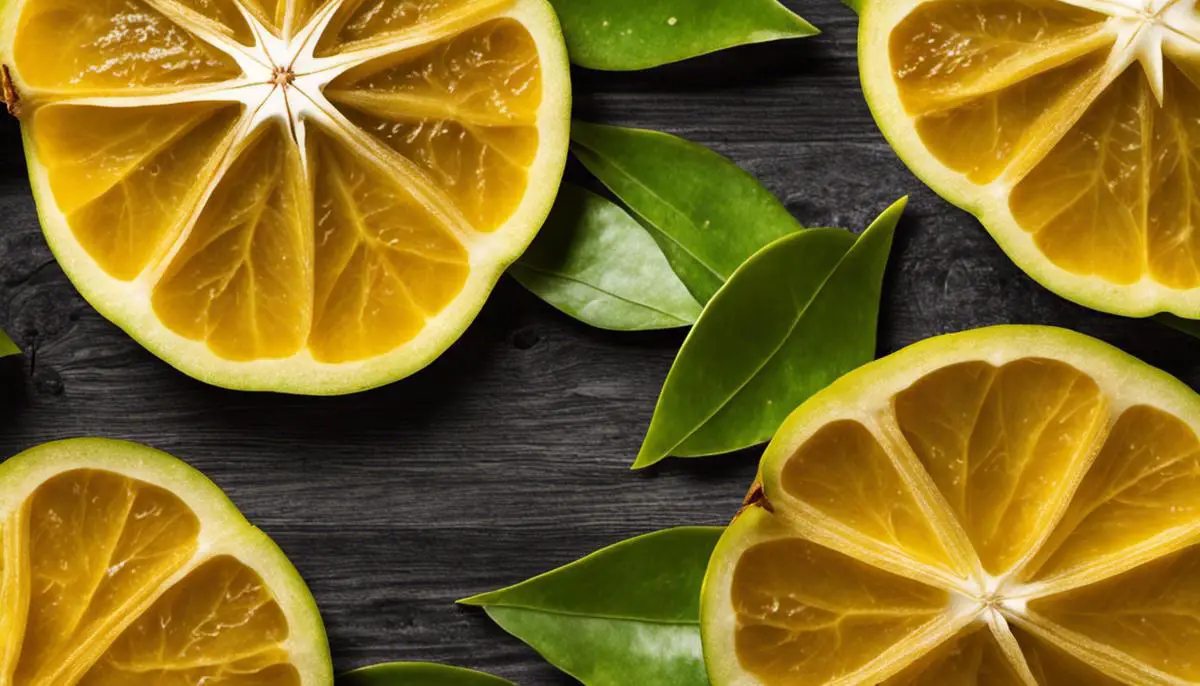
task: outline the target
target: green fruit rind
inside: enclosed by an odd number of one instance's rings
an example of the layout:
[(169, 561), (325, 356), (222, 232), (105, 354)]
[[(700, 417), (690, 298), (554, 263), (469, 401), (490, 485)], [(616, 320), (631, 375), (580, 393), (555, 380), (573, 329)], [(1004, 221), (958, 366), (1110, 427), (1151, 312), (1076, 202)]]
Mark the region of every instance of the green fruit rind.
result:
[[(355, 362), (334, 364), (317, 362), (306, 349), (289, 358), (233, 361), (217, 357), (204, 342), (186, 338), (165, 327), (153, 312), (149, 286), (131, 290), (131, 284), (108, 275), (75, 239), (66, 219), (54, 201), (46, 168), (38, 161), (28, 127), (22, 129), (26, 159), (41, 226), (53, 254), (81, 295), (100, 313), (151, 352), (185, 374), (209, 384), (234, 390), (278, 392), (301, 395), (328, 396), (350, 394), (379, 387), (413, 375), (436, 360), (462, 335), (477, 316), (502, 275), (530, 245), (551, 210), (567, 160), (572, 94), (568, 54), (558, 19), (548, 0), (517, 0), (503, 15), (521, 20), (534, 38), (542, 65), (541, 74), (544, 97), (538, 113), (539, 143), (537, 156), (528, 169), (532, 182), (518, 208), (505, 224), (489, 235), (489, 245), (498, 247), (471, 256), (471, 272), (462, 290), (447, 307), (430, 319), (415, 339), (383, 355)], [(0, 63), (11, 65), (16, 28), (23, 1), (0, 5)], [(19, 92), (28, 91), (15, 70), (12, 74)]]
[(21, 505), (36, 488), (57, 474), (78, 469), (108, 471), (151, 484), (172, 493), (195, 513), (201, 524), (200, 537), (208, 545), (202, 554), (205, 560), (220, 555), (230, 555), (255, 571), (263, 580), (286, 617), (290, 633), (283, 646), (291, 663), (300, 674), (302, 686), (330, 686), (333, 682), (333, 670), (325, 629), (315, 601), (305, 582), (281, 549), (264, 533), (248, 522), (224, 492), (200, 472), (171, 455), (137, 443), (101, 438), (78, 438), (47, 443), (22, 452), (0, 464), (0, 519)]
[(923, 181), (945, 200), (975, 216), (1015, 264), (1029, 276), (1052, 292), (1077, 303), (1103, 312), (1140, 318), (1166, 312), (1188, 319), (1200, 319), (1200, 287), (1184, 290), (1169, 288), (1144, 276), (1140, 281), (1126, 285), (1116, 284), (1102, 277), (1071, 272), (1053, 263), (1038, 247), (1033, 236), (1017, 223), (1008, 206), (1008, 193), (991, 192), (972, 183), (963, 175), (943, 165), (925, 147), (909, 114), (904, 110), (890, 65), (889, 39), (891, 30), (918, 0), (857, 0), (860, 14), (858, 54), (860, 75), (864, 94), (878, 127), (901, 160)]
[[(1114, 347), (1088, 336), (1055, 327), (1005, 325), (940, 336), (922, 341), (851, 372), (812, 397), (793, 412), (767, 448), (760, 463), (758, 480), (768, 503), (780, 487), (783, 466), (813, 433), (835, 419), (863, 413), (863, 408), (884, 407), (893, 396), (935, 370), (960, 363), (978, 361), (999, 365), (1029, 357), (1052, 359), (1073, 366), (1094, 379), (1105, 396), (1127, 403), (1148, 404), (1176, 416), (1200, 435), (1200, 396), (1184, 383)], [(740, 553), (755, 542), (755, 536), (765, 535), (763, 523), (783, 521), (760, 507), (751, 507), (741, 514), (722, 536), (709, 563), (702, 590), (701, 630), (707, 668), (713, 686), (730, 686), (750, 683), (729, 646), (719, 647), (732, 631), (728, 584)]]

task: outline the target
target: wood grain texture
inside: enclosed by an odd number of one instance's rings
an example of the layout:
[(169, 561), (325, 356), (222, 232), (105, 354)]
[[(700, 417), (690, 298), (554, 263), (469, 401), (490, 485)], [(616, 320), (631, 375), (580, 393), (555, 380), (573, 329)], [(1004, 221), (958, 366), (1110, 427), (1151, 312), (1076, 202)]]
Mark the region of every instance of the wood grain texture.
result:
[[(0, 454), (9, 455), (43, 441), (87, 434), (139, 440), (188, 460), (225, 488), (248, 517), (281, 543), (309, 582), (325, 615), (338, 669), (387, 660), (433, 660), (483, 669), (528, 685), (571, 683), (475, 610), (456, 608), (454, 599), (516, 582), (632, 535), (674, 525), (724, 523), (733, 514), (755, 470), (755, 451), (720, 459), (667, 463), (645, 475), (628, 472), (682, 333), (608, 334), (572, 322), (506, 279), (464, 338), (426, 372), (387, 388), (347, 398), (315, 399), (237, 393), (211, 388), (173, 371), (95, 313), (69, 284), (41, 237), (23, 165), (18, 126), (9, 120), (0, 129), (0, 323), (28, 353), (0, 364)], [(1062, 325), (1102, 338), (1196, 385), (1200, 379), (1200, 342), (1155, 323), (1104, 316), (1065, 302), (1022, 275), (974, 220), (936, 197), (904, 168), (879, 134), (859, 91), (855, 60), (856, 17), (837, 0), (793, 0), (787, 3), (826, 32), (815, 39), (746, 48), (640, 74), (575, 73), (578, 118), (665, 130), (715, 148), (757, 175), (807, 225), (861, 228), (900, 195), (914, 199), (901, 226), (885, 286), (880, 347), (886, 353), (932, 335), (1002, 322)]]

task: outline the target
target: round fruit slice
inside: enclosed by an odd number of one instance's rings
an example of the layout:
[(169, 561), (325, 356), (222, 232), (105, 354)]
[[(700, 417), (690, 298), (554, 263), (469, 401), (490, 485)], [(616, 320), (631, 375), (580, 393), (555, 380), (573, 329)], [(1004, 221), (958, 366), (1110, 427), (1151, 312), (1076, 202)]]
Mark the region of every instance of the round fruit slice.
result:
[(91, 304), (162, 358), (198, 379), (230, 388), (320, 394), (352, 392), (396, 380), (426, 366), (462, 334), (507, 266), (525, 249), (549, 212), (566, 162), (570, 102), (569, 67), (558, 20), (544, 0), (16, 0), (0, 7), (0, 58), (5, 66), (5, 98), (22, 122), (30, 175), (44, 231), (65, 270)]
[(702, 627), (705, 658), (715, 686), (865, 684), (952, 686), (974, 684), (1041, 686), (1200, 684), (1200, 458), (1200, 397), (1180, 382), (1104, 344), (1072, 332), (1039, 327), (999, 327), (927, 340), (845, 376), (801, 406), (787, 421), (766, 452), (747, 506), (724, 534), (712, 558), (703, 590)]
[(1164, 312), (1200, 319), (1200, 120), (1200, 13), (1194, 0), (865, 0), (861, 20), (859, 53), (864, 91), (880, 127), (902, 159), (941, 196), (977, 216), (1018, 266), (1055, 293), (1094, 308), (1135, 317)]
[(0, 683), (16, 686), (187, 686), (330, 686), (334, 681), (324, 628), (314, 602), (302, 579), (275, 544), (245, 520), (219, 489), (193, 469), (166, 454), (139, 445), (100, 439), (81, 439), (42, 445), (0, 464)]

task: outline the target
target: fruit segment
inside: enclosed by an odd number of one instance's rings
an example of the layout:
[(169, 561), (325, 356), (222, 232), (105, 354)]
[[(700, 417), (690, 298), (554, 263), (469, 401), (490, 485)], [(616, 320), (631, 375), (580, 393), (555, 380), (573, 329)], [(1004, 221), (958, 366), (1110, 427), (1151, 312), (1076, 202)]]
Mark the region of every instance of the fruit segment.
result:
[(451, 31), (458, 26), (466, 27), (474, 17), (500, 6), (505, 0), (345, 0), (337, 12), (317, 49), (317, 55), (324, 56), (352, 50), (402, 34), (419, 30)]
[(736, 652), (744, 668), (768, 684), (823, 684), (863, 668), (904, 639), (941, 618), (948, 609), (948, 593), (870, 567), (804, 539), (786, 538), (754, 545), (739, 558), (732, 582), (732, 608), (737, 617)]
[(985, 184), (993, 182), (1011, 169), (1019, 169), (1024, 158), (1044, 144), (1063, 121), (1072, 118), (1100, 82), (1106, 57), (1105, 52), (1094, 52), (1069, 63), (1005, 87), (968, 99), (957, 99), (944, 107), (921, 114), (915, 123), (924, 142), (943, 164), (965, 175), (974, 183)]
[(1121, 686), (1121, 682), (1091, 667), (1079, 659), (1017, 627), (1013, 627), (1013, 631), (1038, 686), (1077, 686), (1084, 684), (1091, 686)]
[(467, 251), (446, 224), (446, 219), (433, 213), (375, 164), (355, 154), (334, 134), (314, 130), (312, 147), (315, 161), (317, 230), (314, 323), (308, 344), (316, 359), (333, 363), (378, 355), (416, 337), (428, 320), (442, 310), (461, 291), (469, 272)]
[(899, 674), (883, 682), (882, 686), (1027, 686), (1006, 656), (986, 625), (974, 624), (930, 653), (915, 662)]
[(288, 638), (288, 627), (283, 612), (257, 574), (233, 558), (221, 557), (208, 561), (164, 593), (153, 606), (128, 627), (80, 682), (80, 686), (136, 686), (150, 681), (165, 686), (294, 686), (300, 683), (299, 674), (280, 645)]
[(1026, 358), (998, 368), (984, 363), (966, 363), (935, 371), (895, 397), (895, 414), (903, 434), (967, 532), (986, 571), (996, 577), (1008, 571), (1035, 548), (1069, 497), (1073, 480), (1082, 476), (1107, 419), (1106, 402), (1092, 378), (1060, 362)]
[(23, 81), (35, 88), (67, 92), (73, 95), (101, 92), (129, 94), (130, 89), (173, 87), (230, 80), (242, 73), (232, 59), (174, 23), (143, 0), (30, 0), (24, 4), (13, 50)]
[[(911, 113), (924, 114), (955, 105), (963, 100), (999, 91), (1035, 75), (1066, 63), (1113, 41), (1101, 32), (1106, 16), (1056, 0), (936, 0), (920, 4), (891, 31), (889, 46), (890, 57), (902, 102)], [(974, 133), (985, 134), (989, 129), (979, 129)]]
[(169, 269), (154, 289), (153, 307), (163, 323), (184, 337), (206, 342), (211, 349), (229, 360), (290, 357), (302, 348), (309, 331), (312, 309), (312, 268), (311, 201), (297, 146), (281, 124), (266, 125), (240, 152), (204, 206), (180, 251), (171, 258)]
[(203, 190), (195, 179), (211, 178), (240, 113), (238, 105), (198, 104), (137, 108), (111, 108), (62, 105), (38, 109), (28, 127), (46, 169), (58, 208), (66, 215), (76, 239), (107, 273), (124, 281), (134, 280), (157, 258), (161, 258), (184, 227)]
[(1200, 547), (1193, 547), (1146, 564), (1122, 575), (1060, 594), (1030, 601), (1029, 608), (1035, 621), (1046, 620), (1095, 642), (1100, 646), (1113, 649), (1154, 670), (1190, 682), (1200, 681), (1200, 662), (1195, 659), (1197, 647), (1200, 643)]
[(783, 493), (776, 496), (777, 503), (794, 509), (793, 498), (801, 506), (816, 511), (812, 526), (825, 531), (831, 522), (845, 526), (868, 539), (868, 546), (889, 548), (923, 567), (940, 567), (964, 579), (973, 571), (947, 552), (928, 516), (882, 446), (866, 427), (856, 421), (842, 420), (824, 426), (798, 449), (785, 464), (780, 480)]
[(1185, 289), (1200, 285), (1200, 199), (1197, 190), (1200, 186), (1200, 90), (1197, 86), (1200, 70), (1189, 64), (1181, 64), (1189, 75), (1169, 61), (1165, 67), (1165, 106), (1155, 111), (1150, 134), (1150, 185), (1146, 220), (1148, 270), (1153, 278), (1173, 288)]
[(69, 683), (97, 656), (91, 652), (111, 641), (164, 580), (192, 557), (198, 536), (199, 520), (177, 499), (165, 491), (110, 473), (81, 470), (62, 474), (42, 485), (31, 498), (28, 529), (29, 583), (28, 619), (15, 677), (18, 684), (46, 684)]
[(218, 29), (246, 45), (253, 45), (254, 37), (250, 28), (243, 16), (239, 4), (239, 0), (173, 0), (180, 5), (197, 13), (214, 22)]
[(1071, 502), (1070, 507), (1041, 552), (1039, 561), (1029, 568), (1035, 582), (1077, 575), (1092, 576), (1115, 565), (1118, 569), (1143, 560), (1147, 550), (1170, 545), (1170, 540), (1189, 541), (1200, 529), (1200, 442), (1192, 429), (1176, 417), (1149, 406), (1136, 406), (1122, 413)]
[(1139, 67), (1127, 69), (1094, 103), (1054, 149), (1014, 188), (1009, 202), (1015, 219), (1031, 234), (1047, 258), (1074, 273), (1099, 275), (1114, 283), (1133, 284), (1146, 270), (1144, 239), (1151, 177), (1149, 138), (1158, 105)]
[(442, 44), (371, 63), (333, 82), (325, 94), (351, 121), (421, 168), (467, 217), (478, 231), (492, 231), (502, 225), (518, 207), (528, 184), (528, 170), (538, 150), (537, 111), (542, 99), (540, 69), (536, 47), (526, 28), (511, 20), (496, 20), (473, 29)]

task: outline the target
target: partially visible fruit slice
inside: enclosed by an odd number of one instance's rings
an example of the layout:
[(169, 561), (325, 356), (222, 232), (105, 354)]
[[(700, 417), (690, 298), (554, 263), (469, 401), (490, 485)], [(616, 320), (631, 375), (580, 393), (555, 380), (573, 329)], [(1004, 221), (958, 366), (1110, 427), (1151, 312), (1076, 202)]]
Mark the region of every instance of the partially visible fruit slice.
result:
[(1200, 542), (1200, 397), (1179, 382), (1104, 344), (1071, 332), (1040, 327), (997, 327), (927, 340), (847, 375), (804, 404), (788, 419), (765, 454), (748, 505), (724, 534), (710, 562), (701, 604), (705, 657), (714, 686), (933, 685), (1075, 686), (1079, 684), (1200, 684)]
[(864, 91), (879, 125), (901, 158), (941, 196), (975, 215), (1021, 268), (1056, 293), (1096, 309), (1135, 317), (1170, 312), (1186, 318), (1200, 319), (1200, 165), (1200, 10), (1191, 0), (864, 0), (861, 18), (859, 55)]
[(317, 394), (348, 393), (394, 381), (427, 365), (457, 339), (475, 316), (500, 275), (528, 245), (549, 212), (565, 165), (570, 111), (569, 67), (558, 21), (546, 0), (101, 0), (19, 0), (0, 7), (0, 57), (23, 128), (31, 178), (46, 236), (68, 275), (96, 308), (169, 363), (202, 380), (231, 388)]
[(79, 439), (43, 445), (0, 463), (0, 683), (19, 686), (127, 686), (154, 684), (204, 684), (235, 686), (324, 686), (332, 684), (331, 662), (320, 615), (302, 579), (275, 544), (246, 521), (217, 487), (186, 465), (165, 454), (135, 444), (98, 439)]

